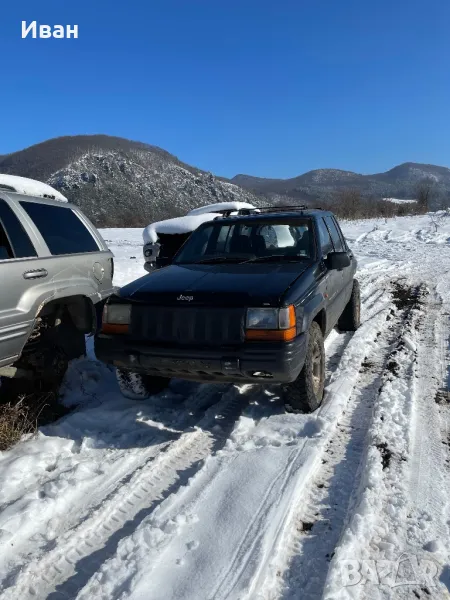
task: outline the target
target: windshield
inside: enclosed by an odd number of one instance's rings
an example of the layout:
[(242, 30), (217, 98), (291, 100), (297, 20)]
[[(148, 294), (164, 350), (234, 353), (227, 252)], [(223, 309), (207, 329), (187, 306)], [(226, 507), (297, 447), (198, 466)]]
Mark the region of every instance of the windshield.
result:
[(301, 220), (285, 219), (272, 222), (264, 220), (239, 221), (235, 223), (223, 223), (217, 221), (200, 228), (194, 232), (173, 261), (178, 264), (187, 264), (203, 262), (247, 262), (287, 260), (295, 261), (309, 259), (313, 254), (313, 241), (311, 221), (307, 219)]

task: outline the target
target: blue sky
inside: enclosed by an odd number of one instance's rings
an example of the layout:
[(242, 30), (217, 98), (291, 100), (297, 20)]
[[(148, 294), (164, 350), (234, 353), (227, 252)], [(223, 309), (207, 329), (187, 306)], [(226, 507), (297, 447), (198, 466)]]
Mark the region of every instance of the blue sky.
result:
[[(1, 71), (2, 81), (0, 154), (11, 152), (55, 136), (89, 133), (106, 133), (159, 145), (189, 163), (228, 177), (240, 173), (269, 177), (292, 177), (314, 168), (333, 167), (367, 173), (385, 170), (406, 160), (450, 166), (450, 2), (446, 0), (226, 0), (21, 0), (3, 3), (0, 23)], [(21, 39), (21, 20), (46, 24), (79, 24), (79, 38), (70, 40)]]

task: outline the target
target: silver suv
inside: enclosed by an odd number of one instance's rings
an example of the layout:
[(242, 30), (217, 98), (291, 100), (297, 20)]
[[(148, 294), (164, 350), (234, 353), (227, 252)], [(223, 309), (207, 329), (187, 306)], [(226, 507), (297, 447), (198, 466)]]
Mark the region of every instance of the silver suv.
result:
[(113, 255), (96, 229), (77, 207), (71, 204), (58, 192), (49, 186), (24, 178), (0, 175), (0, 355), (1, 397), (5, 394), (13, 379), (24, 378), (32, 382), (33, 390), (60, 383), (67, 367), (68, 361), (85, 353), (85, 334), (95, 333), (103, 303), (114, 290), (112, 280), (114, 270)]

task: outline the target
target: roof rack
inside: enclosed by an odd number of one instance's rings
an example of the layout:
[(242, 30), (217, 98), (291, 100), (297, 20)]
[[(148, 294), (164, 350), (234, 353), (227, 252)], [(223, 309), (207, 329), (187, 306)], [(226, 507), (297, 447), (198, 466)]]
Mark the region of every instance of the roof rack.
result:
[(229, 210), (225, 211), (221, 211), (223, 217), (227, 217), (231, 215), (241, 216), (246, 215), (271, 213), (280, 212), (300, 212), (309, 208), (305, 205), (288, 205), (286, 206), (274, 206), (262, 207), (248, 208)]

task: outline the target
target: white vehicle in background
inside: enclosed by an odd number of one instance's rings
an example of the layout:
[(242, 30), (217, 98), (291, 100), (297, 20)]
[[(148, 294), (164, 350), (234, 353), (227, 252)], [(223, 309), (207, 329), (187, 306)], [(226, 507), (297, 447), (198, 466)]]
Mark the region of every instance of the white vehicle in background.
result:
[(153, 223), (146, 227), (143, 232), (144, 245), (143, 250), (145, 263), (144, 268), (149, 272), (167, 265), (171, 263), (173, 257), (195, 229), (205, 222), (216, 219), (220, 216), (230, 215), (237, 211), (242, 211), (246, 209), (255, 210), (254, 206), (248, 203), (235, 201), (236, 202), (226, 202), (207, 205), (191, 210), (187, 215)]

